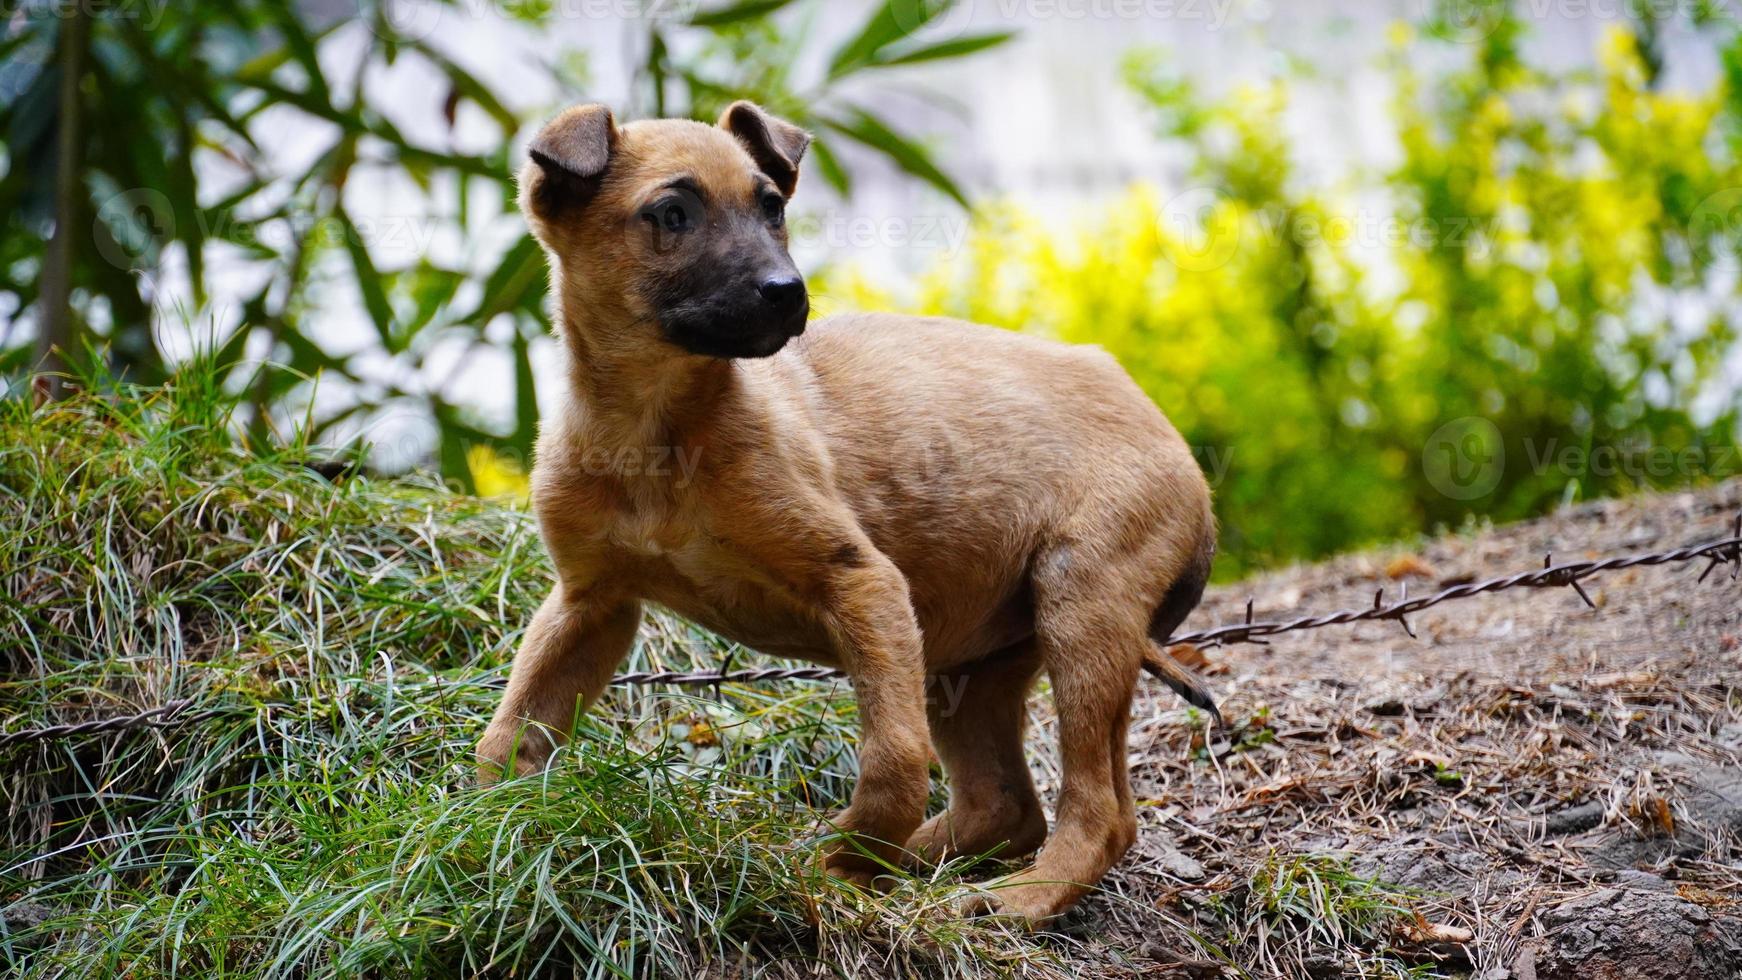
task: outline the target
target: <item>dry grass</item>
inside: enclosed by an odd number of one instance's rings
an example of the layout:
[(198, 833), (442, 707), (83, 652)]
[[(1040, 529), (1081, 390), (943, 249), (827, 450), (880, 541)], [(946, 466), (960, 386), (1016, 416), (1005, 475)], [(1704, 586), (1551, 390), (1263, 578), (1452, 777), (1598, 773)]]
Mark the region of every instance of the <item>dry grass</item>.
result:
[[(1137, 706), (1133, 761), (1139, 796), (1150, 801), (1138, 849), (1107, 885), (1122, 900), (1089, 905), (1076, 928), (1100, 936), (1108, 974), (1142, 973), (1144, 948), (1182, 948), (1190, 936), (1166, 931), (1175, 917), (1251, 976), (1479, 975), (1512, 965), (1521, 946), (1547, 941), (1542, 912), (1642, 867), (1719, 913), (1742, 891), (1742, 819), (1695, 784), (1742, 764), (1742, 608), (1737, 585), (1726, 578), (1695, 586), (1701, 565), (1618, 572), (1591, 590), (1602, 610), (1589, 613), (1569, 590), (1508, 593), (1442, 606), (1416, 617), (1417, 642), (1392, 623), (1329, 629), (1206, 654), (1232, 730), (1206, 739), (1166, 697), (1148, 691)], [(1397, 573), (1417, 576), (1416, 592), (1438, 583), (1535, 567), (1548, 551), (1567, 559), (1661, 549), (1725, 536), (1742, 502), (1742, 481), (1700, 492), (1589, 505), (1550, 519), (1277, 573), (1213, 592), (1187, 629), (1236, 620), (1254, 595), (1262, 618), (1370, 604), (1376, 587), (1395, 591)], [(1326, 893), (1372, 897), (1376, 886), (1398, 913), (1355, 929), (1312, 932), (1312, 915), (1282, 921), (1263, 910), (1274, 863), (1327, 860), (1353, 877)], [(1435, 942), (1460, 930), (1474, 934), (1468, 943)]]

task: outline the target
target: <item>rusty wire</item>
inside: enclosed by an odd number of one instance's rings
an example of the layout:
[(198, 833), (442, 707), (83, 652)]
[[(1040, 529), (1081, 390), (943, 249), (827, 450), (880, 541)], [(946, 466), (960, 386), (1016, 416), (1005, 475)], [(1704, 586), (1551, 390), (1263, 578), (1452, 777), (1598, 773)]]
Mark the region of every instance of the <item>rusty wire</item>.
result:
[(1248, 599), (1246, 621), (1203, 631), (1172, 636), (1165, 643), (1213, 647), (1238, 643), (1264, 643), (1264, 637), (1300, 630), (1367, 621), (1396, 620), (1412, 638), (1415, 634), (1406, 616), (1440, 603), (1518, 587), (1539, 588), (1571, 587), (1589, 608), (1598, 608), (1580, 584), (1585, 579), (1607, 571), (1708, 559), (1709, 563), (1698, 580), (1703, 583), (1714, 569), (1729, 563), (1732, 579), (1742, 572), (1742, 515), (1738, 516), (1730, 538), (1655, 553), (1554, 564), (1551, 556), (1545, 556), (1543, 568), (1477, 582), (1458, 584), (1432, 594), (1409, 599), (1405, 583), (1400, 600), (1388, 605), (1383, 603), (1383, 588), (1375, 594), (1373, 607), (1299, 617), (1293, 620), (1253, 622), (1253, 601)]
[(240, 706), (210, 708), (195, 712), (186, 711), (193, 703), (193, 699), (178, 699), (131, 715), (113, 716), (80, 722), (0, 733), (0, 749), (16, 743), (66, 739), (79, 736), (149, 728), (166, 728), (196, 723), (248, 709)]
[[(1592, 609), (1598, 608), (1580, 583), (1603, 572), (1708, 559), (1708, 564), (1698, 579), (1703, 583), (1719, 566), (1730, 565), (1732, 580), (1742, 575), (1742, 515), (1738, 515), (1731, 537), (1668, 551), (1555, 564), (1549, 555), (1541, 568), (1482, 581), (1457, 584), (1430, 595), (1410, 598), (1405, 583), (1399, 600), (1386, 605), (1383, 588), (1375, 594), (1373, 606), (1276, 621), (1254, 621), (1254, 601), (1248, 600), (1244, 622), (1169, 637), (1164, 643), (1214, 647), (1243, 643), (1266, 644), (1266, 636), (1368, 621), (1396, 621), (1412, 637), (1416, 636), (1407, 616), (1441, 603), (1514, 588), (1571, 588)], [(220, 706), (189, 712), (193, 699), (179, 699), (134, 714), (0, 733), (0, 750), (11, 745), (141, 729), (160, 729), (194, 724), (227, 715), (256, 714), (291, 705), (274, 703)], [(728, 684), (749, 684), (788, 680), (844, 680), (847, 674), (840, 669), (813, 666), (706, 672), (648, 671), (618, 674), (609, 682), (615, 686), (669, 685), (719, 688)]]

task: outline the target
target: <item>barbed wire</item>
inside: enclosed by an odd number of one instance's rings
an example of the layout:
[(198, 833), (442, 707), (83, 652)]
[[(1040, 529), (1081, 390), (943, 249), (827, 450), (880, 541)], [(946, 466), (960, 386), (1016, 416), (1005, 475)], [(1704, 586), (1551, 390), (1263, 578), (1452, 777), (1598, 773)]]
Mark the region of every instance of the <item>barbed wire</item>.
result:
[(1264, 637), (1300, 630), (1367, 621), (1396, 620), (1412, 638), (1416, 635), (1406, 616), (1445, 602), (1518, 587), (1537, 588), (1571, 587), (1589, 608), (1598, 608), (1580, 582), (1600, 573), (1636, 567), (1695, 561), (1704, 558), (1710, 561), (1698, 580), (1702, 584), (1715, 568), (1730, 564), (1732, 580), (1742, 571), (1742, 515), (1737, 516), (1732, 537), (1662, 552), (1556, 564), (1546, 555), (1541, 569), (1475, 582), (1454, 585), (1434, 594), (1409, 599), (1407, 583), (1403, 584), (1401, 600), (1388, 605), (1383, 603), (1384, 589), (1376, 591), (1373, 607), (1300, 617), (1285, 621), (1253, 622), (1253, 600), (1248, 599), (1245, 622), (1170, 637), (1165, 643), (1213, 647), (1238, 643), (1264, 643)]
[(134, 714), (0, 733), (0, 749), (16, 743), (64, 739), (80, 736), (139, 729), (166, 728), (202, 722), (226, 715), (254, 709), (241, 706), (216, 707), (193, 712), (185, 711), (194, 703), (192, 699), (178, 699)]
[[(1556, 564), (1547, 555), (1541, 568), (1486, 580), (1456, 584), (1432, 594), (1410, 599), (1406, 582), (1397, 601), (1386, 605), (1382, 588), (1375, 593), (1373, 606), (1274, 621), (1254, 621), (1254, 600), (1248, 599), (1244, 622), (1169, 637), (1163, 644), (1215, 647), (1237, 644), (1267, 644), (1266, 637), (1297, 631), (1372, 621), (1396, 621), (1412, 638), (1417, 635), (1407, 616), (1442, 603), (1515, 588), (1571, 588), (1592, 610), (1598, 607), (1580, 583), (1596, 575), (1630, 568), (1709, 560), (1697, 581), (1703, 584), (1713, 571), (1728, 564), (1732, 580), (1742, 576), (1742, 515), (1738, 515), (1731, 537), (1666, 551)], [(161, 729), (199, 723), (228, 715), (257, 714), (292, 705), (272, 703), (220, 706), (189, 712), (194, 699), (179, 699), (134, 714), (0, 733), (0, 749), (16, 744), (142, 729)], [(699, 671), (646, 671), (618, 674), (609, 682), (614, 686), (674, 685), (719, 688), (729, 684), (752, 684), (788, 680), (836, 680), (848, 677), (844, 670), (812, 666), (808, 667)]]

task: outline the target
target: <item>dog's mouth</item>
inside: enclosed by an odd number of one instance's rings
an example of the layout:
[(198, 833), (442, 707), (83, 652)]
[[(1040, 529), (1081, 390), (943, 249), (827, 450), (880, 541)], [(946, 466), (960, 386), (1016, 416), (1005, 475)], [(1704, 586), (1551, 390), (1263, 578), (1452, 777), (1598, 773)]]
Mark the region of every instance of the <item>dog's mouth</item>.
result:
[(789, 317), (778, 319), (765, 317), (749, 318), (681, 314), (661, 317), (660, 324), (666, 340), (692, 354), (725, 359), (749, 359), (769, 357), (778, 352), (792, 339), (804, 333), (809, 308)]

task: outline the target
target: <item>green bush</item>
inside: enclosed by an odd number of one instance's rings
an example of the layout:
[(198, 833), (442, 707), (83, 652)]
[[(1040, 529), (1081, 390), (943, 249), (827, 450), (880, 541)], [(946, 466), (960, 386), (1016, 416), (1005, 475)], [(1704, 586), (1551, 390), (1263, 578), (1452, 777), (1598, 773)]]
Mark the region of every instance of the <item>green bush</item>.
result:
[[(1308, 558), (1479, 518), (1509, 520), (1542, 513), (1564, 500), (1682, 484), (1737, 473), (1739, 382), (1723, 375), (1723, 359), (1736, 350), (1736, 269), (1742, 221), (1742, 94), (1733, 81), (1691, 96), (1656, 91), (1635, 34), (1615, 28), (1602, 44), (1599, 73), (1550, 74), (1523, 64), (1516, 49), (1520, 25), (1499, 11), (1483, 44), (1468, 46), (1469, 64), (1431, 83), (1410, 66), (1432, 41), (1398, 28), (1388, 64), (1396, 89), (1398, 164), (1380, 173), (1352, 169), (1333, 185), (1308, 184), (1281, 135), (1288, 81), (1246, 86), (1223, 100), (1206, 100), (1150, 53), (1131, 57), (1127, 77), (1155, 110), (1163, 137), (1191, 151), (1195, 187), (1168, 197), (1153, 186), (1135, 186), (1099, 220), (1063, 240), (1012, 207), (984, 214), (964, 253), (939, 263), (911, 294), (893, 295), (842, 269), (825, 276), (820, 291), (838, 306), (889, 306), (957, 316), (1101, 345), (1117, 356), (1183, 431), (1215, 483), (1223, 531), (1222, 579), (1274, 562)], [(1742, 79), (1742, 42), (1725, 40), (1725, 60)]]

